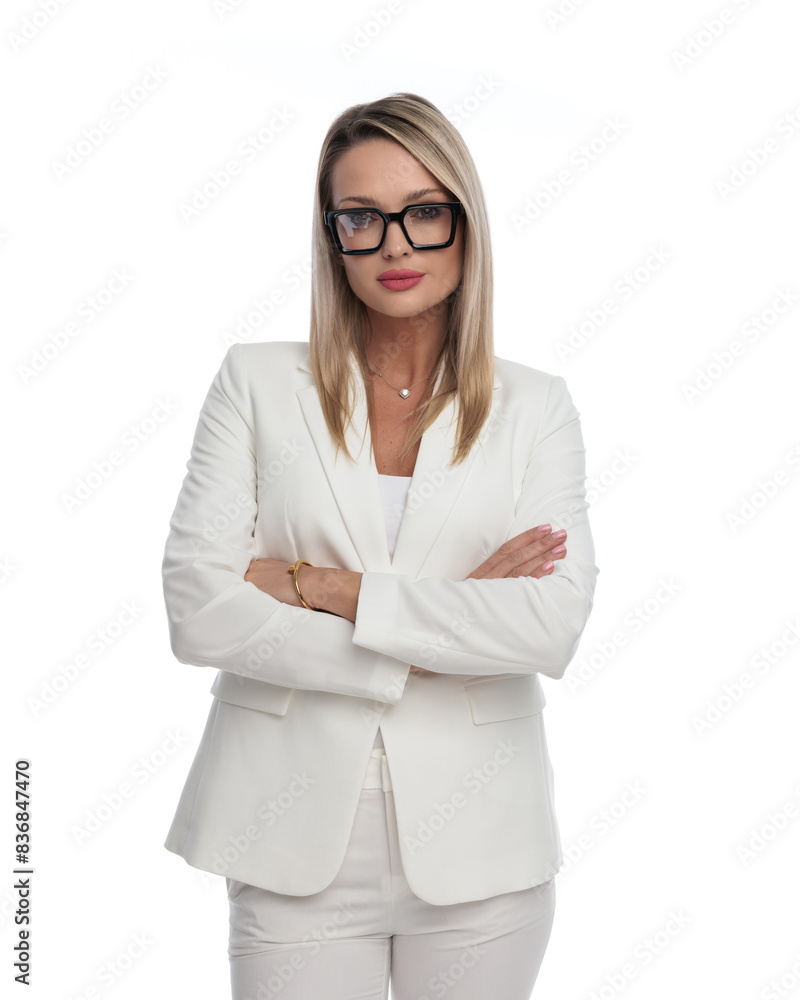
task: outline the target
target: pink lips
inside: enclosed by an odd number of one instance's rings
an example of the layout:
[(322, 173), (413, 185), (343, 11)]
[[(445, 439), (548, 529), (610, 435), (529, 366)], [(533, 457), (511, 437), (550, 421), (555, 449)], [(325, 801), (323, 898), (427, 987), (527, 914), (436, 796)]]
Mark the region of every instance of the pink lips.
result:
[(393, 290), (401, 290), (413, 287), (420, 281), (424, 274), (416, 271), (405, 269), (399, 269), (395, 270), (390, 270), (380, 275), (378, 279), (384, 287)]

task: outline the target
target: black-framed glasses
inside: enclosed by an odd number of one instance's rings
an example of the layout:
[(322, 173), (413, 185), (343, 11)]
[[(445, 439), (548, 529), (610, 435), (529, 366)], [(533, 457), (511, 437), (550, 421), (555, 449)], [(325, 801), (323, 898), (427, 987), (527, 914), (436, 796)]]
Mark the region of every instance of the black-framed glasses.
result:
[(324, 211), (323, 218), (341, 254), (367, 254), (377, 252), (383, 244), (389, 222), (397, 221), (400, 225), (405, 238), (413, 249), (424, 250), (449, 247), (454, 242), (458, 217), (466, 213), (460, 201), (409, 205), (400, 212), (385, 213), (376, 208), (352, 208)]

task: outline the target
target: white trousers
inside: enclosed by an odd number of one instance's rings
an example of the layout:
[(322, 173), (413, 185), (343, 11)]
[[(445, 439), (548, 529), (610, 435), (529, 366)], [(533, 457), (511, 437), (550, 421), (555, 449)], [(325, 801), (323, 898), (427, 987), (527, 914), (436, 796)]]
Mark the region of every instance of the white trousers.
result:
[(230, 913), (229, 952), (233, 1000), (389, 1000), (389, 981), (393, 1000), (530, 1000), (552, 927), (555, 905), (554, 879), (531, 888), (453, 905), (432, 905), (413, 895), (403, 874), (390, 776), (384, 748), (372, 750), (344, 863), (331, 884), (319, 893), (303, 896), (284, 895), (227, 878)]

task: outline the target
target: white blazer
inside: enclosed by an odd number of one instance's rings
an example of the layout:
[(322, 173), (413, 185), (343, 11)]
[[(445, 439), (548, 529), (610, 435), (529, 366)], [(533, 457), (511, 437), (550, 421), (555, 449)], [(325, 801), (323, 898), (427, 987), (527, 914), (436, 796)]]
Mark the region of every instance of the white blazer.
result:
[[(585, 455), (579, 418), (563, 378), (496, 357), (492, 410), (479, 441), (461, 465), (449, 466), (457, 425), (452, 401), (422, 437), (393, 559), (389, 556), (377, 470), (370, 457), (365, 393), (360, 377), (347, 441), (357, 462), (335, 455), (309, 364), (307, 342), (270, 342), (230, 346), (203, 403), (185, 476), (171, 521), (163, 562), (163, 583), (172, 652), (181, 663), (216, 668), (210, 713), (164, 846), (194, 867), (287, 895), (314, 894), (329, 885), (342, 865), (377, 728), (381, 728), (392, 783), (404, 871), (412, 892), (431, 904), (453, 904), (531, 887), (555, 876), (563, 860), (554, 807), (553, 775), (545, 738), (541, 674), (560, 680), (574, 655), (590, 612), (597, 573), (585, 499)], [(254, 557), (267, 557), (363, 572), (356, 621), (283, 604), (242, 578)], [(545, 522), (568, 529), (567, 553), (547, 578), (464, 579), (510, 537)], [(412, 663), (431, 673), (409, 673)]]

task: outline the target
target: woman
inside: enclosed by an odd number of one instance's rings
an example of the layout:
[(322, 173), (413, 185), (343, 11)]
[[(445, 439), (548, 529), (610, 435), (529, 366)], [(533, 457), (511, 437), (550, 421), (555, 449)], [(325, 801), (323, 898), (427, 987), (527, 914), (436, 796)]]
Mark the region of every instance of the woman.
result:
[(542, 712), (545, 701), (538, 675), (562, 678), (590, 613), (597, 572), (584, 492), (584, 452), (579, 417), (562, 378), (493, 356), (492, 270), (486, 209), (474, 164), (459, 133), (430, 102), (414, 94), (398, 94), (347, 109), (330, 127), (320, 155), (314, 217), (310, 340), (231, 346), (204, 402), (166, 546), (163, 573), (172, 649), (180, 662), (217, 668), (210, 714), (165, 846), (199, 868), (226, 876), (230, 906), (230, 960), (234, 1000), (384, 998), (411, 1000), (426, 996), (528, 1000), (549, 938), (554, 910), (554, 877), (562, 861)]

